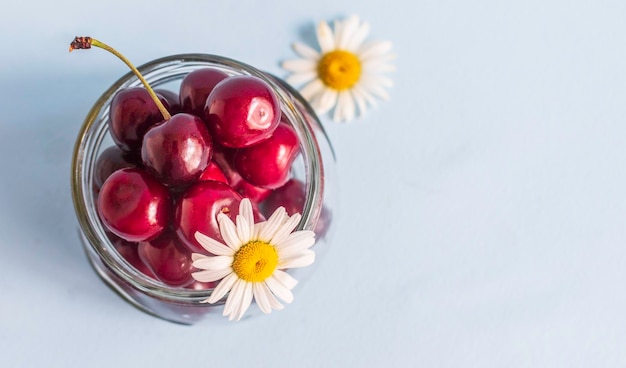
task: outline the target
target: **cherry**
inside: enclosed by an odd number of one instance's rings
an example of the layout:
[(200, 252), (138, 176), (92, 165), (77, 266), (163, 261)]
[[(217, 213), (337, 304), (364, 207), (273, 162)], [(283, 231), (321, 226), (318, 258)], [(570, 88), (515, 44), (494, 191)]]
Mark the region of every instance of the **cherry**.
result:
[(262, 206), (263, 213), (267, 216), (271, 215), (278, 207), (284, 207), (288, 215), (292, 215), (296, 213), (302, 214), (305, 202), (305, 186), (302, 181), (295, 179), (290, 179), (286, 184), (281, 187), (274, 190), (263, 203)]
[(224, 146), (234, 148), (249, 146), (268, 138), (276, 128), (280, 119), (280, 111), (278, 101), (270, 86), (260, 79), (252, 76), (232, 76), (223, 80), (217, 84), (207, 98), (203, 115), (216, 142)]
[[(262, 212), (265, 216), (269, 216), (279, 207), (284, 207), (287, 213), (291, 215), (298, 213), (302, 214), (304, 209), (305, 199), (306, 201), (305, 185), (302, 181), (295, 179), (290, 179), (285, 185), (277, 189), (273, 190), (269, 197), (261, 204)], [(315, 229), (316, 237), (321, 238), (327, 233), (331, 220), (331, 213), (326, 207), (322, 207), (320, 215)]]
[(168, 111), (173, 114), (176, 114), (183, 111), (179, 98), (178, 94), (170, 90), (162, 89), (155, 89), (156, 94), (164, 97), (169, 107)]
[(227, 78), (228, 74), (220, 70), (213, 68), (204, 68), (195, 70), (186, 75), (183, 79), (180, 86), (180, 103), (185, 111), (202, 117), (205, 104), (208, 96), (217, 83)]
[(193, 279), (191, 273), (193, 269), (191, 257), (191, 252), (180, 244), (178, 237), (171, 231), (167, 231), (157, 238), (153, 240), (149, 241), (140, 242), (138, 246), (138, 253), (140, 258), (159, 280), (168, 285), (178, 287), (186, 286), (192, 283)]
[[(216, 216), (220, 213), (224, 213), (234, 221), (238, 214), (240, 202), (243, 198), (228, 185), (224, 183), (216, 181), (202, 181), (194, 184), (183, 193), (177, 202), (174, 223), (174, 227), (178, 235), (187, 247), (194, 252), (207, 253), (207, 251), (199, 244), (195, 238), (195, 233), (200, 232), (221, 242), (223, 242)], [(260, 217), (257, 210), (257, 218)]]
[(151, 239), (159, 235), (167, 226), (170, 219), (171, 201), (170, 196), (166, 188), (142, 169), (134, 168), (125, 168), (117, 171), (109, 176), (102, 186), (98, 198), (98, 214), (104, 225), (114, 234), (128, 241), (137, 242)]
[(120, 169), (125, 168), (135, 167), (137, 166), (130, 157), (129, 153), (122, 151), (118, 146), (111, 146), (101, 152), (96, 161), (94, 175), (94, 186), (98, 191), (106, 179), (114, 172)]
[(138, 252), (138, 244), (134, 242), (129, 242), (123, 239), (118, 237), (111, 233), (107, 234), (113, 245), (117, 251), (129, 264), (142, 273), (151, 278), (156, 279), (156, 277), (152, 271), (146, 265), (140, 258)]
[(209, 164), (212, 153), (212, 142), (210, 134), (204, 122), (194, 115), (179, 113), (162, 123), (151, 128), (145, 133), (141, 151), (141, 156), (144, 164), (149, 171), (165, 185), (173, 187), (189, 184), (197, 180)]
[(224, 173), (218, 164), (215, 163), (215, 161), (211, 161), (206, 168), (202, 173), (199, 178), (200, 181), (212, 180), (222, 182), (228, 184), (228, 181)]
[(264, 188), (273, 189), (280, 187), (286, 183), (289, 178), (289, 170), (299, 151), (299, 146), (298, 139), (294, 130), (287, 124), (281, 123), (269, 138), (257, 144), (237, 150), (233, 159), (234, 167), (244, 180), (255, 186)]
[(232, 159), (236, 150), (222, 147), (214, 153), (214, 160), (222, 169), (227, 179), (228, 184), (244, 198), (248, 198), (255, 203), (259, 203), (269, 196), (273, 190), (255, 186), (245, 181), (237, 171), (233, 169)]
[(242, 179), (232, 185), (233, 189), (243, 197), (245, 198), (249, 198), (254, 204), (258, 204), (264, 200), (272, 193), (272, 189), (263, 188), (255, 186), (246, 181)]
[[(162, 115), (146, 88), (136, 87), (120, 90), (113, 98), (110, 106), (109, 125), (110, 133), (115, 143), (122, 149), (126, 151), (138, 150), (141, 146), (142, 140), (145, 133), (152, 126), (164, 120)], [(164, 97), (158, 96), (159, 100), (167, 107), (167, 102)]]

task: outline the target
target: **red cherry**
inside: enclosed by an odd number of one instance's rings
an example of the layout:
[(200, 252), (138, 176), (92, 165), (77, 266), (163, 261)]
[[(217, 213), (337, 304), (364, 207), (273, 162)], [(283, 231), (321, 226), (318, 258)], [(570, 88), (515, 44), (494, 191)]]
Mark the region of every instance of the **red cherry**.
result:
[(180, 102), (184, 111), (200, 116), (202, 116), (205, 104), (208, 96), (215, 86), (217, 84), (228, 77), (228, 74), (220, 70), (212, 68), (205, 68), (195, 70), (186, 75), (182, 81), (180, 87)]
[[(234, 221), (239, 212), (239, 207), (242, 197), (228, 185), (224, 183), (215, 181), (203, 181), (195, 184), (190, 187), (182, 194), (177, 203), (175, 216), (174, 227), (179, 237), (188, 248), (194, 252), (207, 253), (207, 251), (199, 244), (195, 238), (195, 233), (198, 232), (213, 238), (220, 242), (224, 242), (220, 232), (216, 216), (220, 213), (224, 213)], [(255, 210), (256, 217), (259, 218), (258, 210)]]
[[(268, 218), (278, 207), (284, 207), (286, 211), (290, 216), (296, 213), (302, 214), (306, 198), (305, 188), (305, 184), (299, 180), (295, 179), (290, 179), (285, 185), (277, 189), (273, 190), (269, 197), (261, 204), (262, 213)], [(327, 233), (331, 220), (331, 214), (326, 207), (322, 207), (322, 209), (316, 226), (314, 230), (318, 238), (322, 238)]]
[(123, 151), (118, 146), (111, 146), (104, 150), (98, 157), (96, 161), (94, 175), (94, 186), (98, 191), (106, 179), (114, 172), (123, 168), (127, 168), (136, 167), (136, 165), (130, 157), (128, 153)]
[(168, 110), (171, 114), (177, 114), (183, 111), (182, 106), (179, 99), (179, 95), (171, 90), (161, 89), (155, 89), (155, 94), (162, 96), (166, 100), (169, 107)]
[(135, 168), (125, 168), (115, 172), (104, 182), (98, 197), (98, 214), (104, 225), (116, 235), (128, 241), (137, 242), (151, 239), (159, 235), (168, 224), (170, 219), (171, 201), (169, 193), (165, 187), (143, 170)]
[(290, 179), (286, 184), (279, 188), (275, 189), (263, 203), (261, 207), (265, 216), (269, 216), (279, 207), (284, 207), (286, 211), (290, 216), (296, 213), (302, 214), (305, 202), (305, 186), (302, 181), (295, 179)]
[(299, 151), (299, 146), (298, 139), (294, 130), (286, 124), (281, 123), (273, 133), (271, 137), (261, 142), (249, 147), (241, 148), (237, 150), (233, 159), (234, 167), (244, 180), (255, 186), (272, 189), (278, 188), (285, 184), (289, 178), (289, 170)]
[(204, 111), (204, 116), (216, 142), (224, 146), (233, 148), (249, 146), (268, 138), (276, 128), (280, 119), (280, 111), (278, 101), (270, 86), (260, 79), (250, 76), (234, 76), (225, 79), (218, 83), (207, 98)]
[(264, 200), (272, 193), (272, 189), (263, 188), (255, 186), (246, 181), (242, 179), (233, 185), (233, 189), (238, 193), (244, 198), (249, 198), (254, 204), (258, 204)]
[(134, 242), (129, 242), (116, 236), (111, 233), (107, 234), (113, 245), (119, 254), (132, 266), (139, 271), (145, 275), (154, 279), (156, 279), (154, 274), (146, 265), (140, 258), (138, 252), (138, 244)]
[(201, 181), (212, 180), (222, 182), (228, 184), (228, 181), (224, 173), (220, 167), (213, 161), (211, 161), (203, 172), (200, 176), (199, 180)]
[[(113, 98), (110, 107), (109, 126), (111, 135), (115, 143), (122, 149), (126, 151), (138, 150), (141, 146), (143, 136), (150, 127), (164, 120), (163, 116), (146, 89), (138, 87), (136, 88), (130, 88), (119, 91)], [(168, 108), (167, 101), (162, 96), (158, 96), (162, 103)]]
[(170, 286), (181, 287), (191, 284), (193, 280), (191, 273), (194, 268), (192, 267), (191, 252), (180, 244), (178, 237), (172, 231), (167, 231), (156, 239), (149, 241), (140, 242), (138, 246), (138, 254), (141, 259), (160, 281)]
[(272, 190), (255, 186), (245, 181), (237, 171), (232, 168), (232, 161), (235, 150), (222, 147), (217, 151), (215, 151), (214, 158), (214, 162), (221, 167), (227, 179), (228, 184), (244, 198), (248, 198), (256, 204), (261, 202), (271, 194)]
[(197, 180), (208, 164), (212, 154), (212, 142), (210, 134), (203, 121), (195, 116), (185, 113), (181, 113), (173, 116), (166, 121), (153, 127), (146, 132), (142, 145), (141, 156), (144, 164), (149, 171), (164, 184), (174, 187), (191, 183)]

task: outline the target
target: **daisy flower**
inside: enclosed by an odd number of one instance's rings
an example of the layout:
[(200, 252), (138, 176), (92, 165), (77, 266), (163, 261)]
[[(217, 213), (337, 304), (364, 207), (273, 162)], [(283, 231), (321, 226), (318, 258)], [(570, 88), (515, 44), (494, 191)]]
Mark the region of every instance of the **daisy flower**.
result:
[(253, 299), (264, 313), (269, 313), (274, 309), (278, 310), (284, 308), (276, 297), (287, 303), (291, 303), (293, 299), (292, 290), (298, 282), (283, 270), (308, 266), (314, 262), (315, 254), (310, 248), (315, 242), (314, 232), (309, 230), (293, 231), (301, 219), (301, 214), (288, 215), (283, 207), (277, 208), (267, 221), (255, 224), (250, 200), (246, 198), (241, 201), (235, 224), (223, 213), (218, 214), (218, 221), (220, 232), (226, 245), (197, 231), (195, 237), (204, 248), (216, 256), (210, 256), (197, 253), (192, 254), (193, 266), (200, 270), (191, 274), (196, 281), (207, 282), (221, 280), (212, 293), (210, 297), (202, 302), (216, 303), (228, 293), (223, 312), (223, 316), (229, 316), (229, 320), (240, 320), (249, 307)]
[(295, 86), (304, 84), (300, 91), (302, 95), (319, 114), (324, 114), (334, 108), (333, 121), (351, 121), (357, 114), (362, 115), (369, 105), (375, 106), (377, 99), (389, 100), (389, 96), (386, 89), (392, 86), (392, 80), (382, 74), (396, 69), (390, 62), (396, 57), (390, 52), (392, 45), (388, 41), (373, 41), (365, 42), (370, 30), (369, 24), (360, 20), (356, 15), (343, 20), (334, 22), (334, 30), (325, 22), (321, 22), (316, 29), (320, 52), (302, 43), (294, 42), (293, 49), (303, 58), (284, 61), (281, 66), (292, 73), (285, 81)]

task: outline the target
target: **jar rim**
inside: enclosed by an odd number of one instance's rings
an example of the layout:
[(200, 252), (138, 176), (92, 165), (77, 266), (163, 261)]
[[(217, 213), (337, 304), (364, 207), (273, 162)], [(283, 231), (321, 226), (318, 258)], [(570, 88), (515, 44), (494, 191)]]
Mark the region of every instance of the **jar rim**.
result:
[[(108, 131), (108, 127), (101, 127), (99, 136), (94, 129), (105, 123), (110, 102), (116, 92), (121, 89), (141, 85), (140, 81), (132, 72), (128, 72), (111, 85), (98, 99), (88, 113), (77, 135), (72, 157), (71, 174), (71, 188), (72, 198), (80, 229), (84, 238), (102, 261), (119, 277), (137, 289), (162, 299), (182, 303), (199, 303), (211, 295), (212, 289), (198, 290), (172, 287), (144, 275), (133, 267), (116, 252), (114, 246), (103, 232), (93, 206), (89, 209), (92, 199), (92, 179), (89, 172), (93, 170), (95, 157), (104, 137)], [(321, 214), (324, 189), (324, 168), (321, 154), (316, 135), (321, 133), (328, 142), (328, 138), (314, 111), (300, 94), (285, 82), (278, 78), (240, 61), (213, 54), (190, 53), (167, 56), (150, 61), (137, 68), (149, 82), (158, 77), (161, 84), (181, 77), (195, 68), (217, 66), (227, 68), (235, 73), (251, 75), (260, 78), (272, 87), (280, 103), (282, 113), (287, 115), (299, 138), (305, 173), (305, 201), (301, 220), (296, 229), (313, 230)], [(306, 118), (313, 119), (320, 131), (314, 133)]]

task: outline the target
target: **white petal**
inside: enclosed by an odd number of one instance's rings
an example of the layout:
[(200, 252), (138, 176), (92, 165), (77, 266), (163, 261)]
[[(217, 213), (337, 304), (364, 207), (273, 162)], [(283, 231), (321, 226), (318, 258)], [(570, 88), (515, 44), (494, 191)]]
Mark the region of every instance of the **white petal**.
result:
[(236, 226), (237, 235), (241, 244), (247, 244), (250, 240), (252, 236), (253, 226), (254, 225), (250, 226), (248, 222), (244, 216), (239, 215), (235, 218), (237, 223)]
[(298, 212), (289, 218), (280, 228), (274, 235), (270, 241), (271, 244), (277, 244), (284, 240), (294, 229), (300, 221), (302, 216)]
[(307, 230), (300, 230), (302, 231), (297, 231), (290, 234), (285, 238), (279, 242), (275, 243), (274, 242), (274, 246), (281, 251), (291, 248), (306, 249), (310, 247), (314, 244), (315, 240), (315, 235), (313, 231)]
[(199, 232), (195, 232), (195, 237), (199, 244), (205, 249), (212, 254), (217, 255), (234, 255), (234, 250), (210, 237), (207, 236)]
[(273, 294), (283, 301), (290, 304), (293, 300), (293, 296), (292, 292), (276, 279), (272, 277), (270, 277), (265, 280), (265, 284), (266, 284)]
[(212, 304), (217, 302), (222, 299), (225, 294), (230, 291), (234, 284), (238, 280), (238, 276), (233, 272), (225, 277), (216, 287), (211, 294), (211, 296), (207, 299), (208, 303)]
[(292, 276), (285, 272), (280, 270), (276, 270), (273, 274), (274, 277), (282, 284), (287, 288), (289, 289), (293, 289), (298, 283), (298, 281), (292, 277)]
[(338, 43), (340, 37), (343, 32), (343, 22), (339, 20), (335, 20), (333, 23), (333, 30), (334, 34), (335, 48), (339, 48)]
[(246, 281), (237, 278), (228, 296), (224, 307), (223, 314), (225, 316), (230, 316), (232, 320), (232, 318), (238, 309), (243, 298), (243, 294), (245, 289)]
[(375, 57), (379, 57), (390, 51), (392, 47), (392, 43), (389, 41), (370, 41), (360, 47), (357, 51), (360, 60), (364, 62), (370, 58)]
[(333, 33), (327, 22), (321, 21), (317, 28), (317, 36), (320, 48), (322, 54), (326, 53), (335, 49), (335, 42)]
[(367, 108), (367, 104), (365, 99), (359, 90), (355, 88), (353, 88), (352, 90), (351, 88), (351, 93), (358, 107), (358, 112), (359, 116), (361, 116), (366, 112)]
[(299, 247), (291, 247), (287, 249), (283, 249), (279, 250), (279, 264), (283, 262), (287, 262), (295, 258), (296, 258), (307, 255), (308, 253), (313, 251), (310, 250), (306, 247), (301, 246)]
[(356, 106), (350, 90), (349, 90), (347, 91), (346, 92), (346, 96), (344, 112), (345, 121), (349, 122), (350, 121), (354, 119), (355, 115)]
[(206, 255), (199, 253), (192, 253), (191, 256), (192, 262), (202, 258), (205, 258), (206, 256)]
[(325, 88), (323, 82), (319, 79), (315, 79), (308, 84), (303, 87), (300, 91), (300, 93), (306, 101), (311, 101), (314, 97), (323, 92)]
[(309, 46), (305, 44), (298, 42), (293, 42), (292, 47), (296, 53), (307, 59), (318, 60), (320, 57), (320, 53), (315, 50)]
[(397, 59), (398, 55), (394, 53), (386, 53), (381, 55), (369, 58), (368, 61), (380, 62), (381, 63), (386, 63)]
[(363, 21), (355, 31), (348, 43), (346, 49), (350, 51), (356, 51), (367, 37), (369, 35), (370, 27), (369, 23)]
[(375, 78), (364, 78), (362, 81), (363, 88), (375, 96), (381, 99), (389, 101), (390, 97), (388, 93), (381, 84), (379, 80)]
[(239, 209), (239, 215), (244, 217), (247, 221), (248, 225), (252, 228), (254, 223), (254, 214), (252, 206), (250, 199), (246, 198), (245, 198), (240, 202)]
[(219, 280), (233, 272), (230, 268), (223, 268), (221, 269), (209, 270), (205, 270), (196, 272), (192, 272), (192, 276), (196, 281), (205, 282), (210, 282)]
[(252, 292), (253, 290), (254, 299), (259, 308), (262, 312), (266, 314), (271, 313), (272, 310), (268, 295), (266, 292), (267, 289), (263, 288), (264, 283), (260, 282), (256, 282), (251, 285), (253, 285)]
[(349, 50), (347, 47), (349, 46), (350, 42), (359, 26), (359, 20), (358, 16), (354, 15), (344, 21), (341, 31), (341, 34), (336, 34), (337, 44), (337, 48), (344, 50)]
[(363, 63), (362, 66), (363, 74), (367, 75), (370, 74), (386, 73), (395, 71), (396, 69), (395, 65), (383, 62), (374, 61), (370, 61)]
[(261, 284), (264, 289), (265, 290), (268, 297), (271, 308), (275, 310), (282, 310), (284, 307), (278, 300), (265, 283)]
[(360, 94), (365, 100), (368, 104), (373, 106), (377, 106), (377, 102), (374, 96), (368, 91), (360, 84), (358, 84), (353, 87), (353, 91)]
[(287, 60), (282, 63), (282, 67), (288, 71), (297, 72), (306, 72), (315, 71), (317, 67), (317, 61), (308, 59), (294, 59), (292, 60)]
[(338, 93), (332, 89), (326, 88), (322, 94), (320, 98), (319, 103), (316, 109), (319, 114), (324, 114), (330, 110), (336, 104)]
[(343, 91), (339, 93), (337, 104), (333, 117), (333, 121), (350, 121), (354, 116), (354, 103), (348, 89), (348, 91)]
[(242, 245), (239, 240), (235, 226), (230, 218), (221, 212), (218, 216), (218, 221), (220, 229), (221, 234), (225, 242), (229, 247), (235, 251), (237, 251)]
[[(260, 282), (254, 284), (256, 288), (255, 297), (260, 308), (264, 313), (270, 313), (272, 309), (275, 310), (280, 310), (285, 307), (278, 301), (265, 282)], [(257, 298), (257, 294), (261, 299), (265, 298), (265, 300), (261, 301)]]
[(274, 235), (280, 228), (285, 221), (287, 217), (284, 207), (278, 207), (274, 212), (261, 228), (258, 235), (258, 239), (263, 241), (270, 242)]
[(212, 256), (210, 257), (204, 257), (193, 261), (192, 265), (198, 269), (211, 270), (215, 270), (230, 269), (233, 262), (233, 256)]
[(239, 304), (238, 308), (234, 311), (236, 315), (231, 314), (231, 318), (233, 315), (238, 322), (248, 309), (251, 304), (253, 298), (252, 283), (247, 282), (244, 289), (241, 302)]
[(385, 76), (379, 75), (370, 75), (365, 78), (366, 82), (369, 83), (371, 82), (379, 85), (386, 88), (389, 88), (393, 86), (393, 80), (390, 78)]
[(281, 269), (294, 268), (299, 268), (308, 266), (315, 262), (315, 253), (310, 250), (305, 250), (303, 254), (297, 257), (285, 259), (280, 261), (277, 267)]
[(292, 85), (296, 86), (301, 84), (308, 83), (313, 80), (317, 77), (317, 71), (314, 71), (310, 72), (306, 72), (293, 74), (286, 78), (286, 82)]

